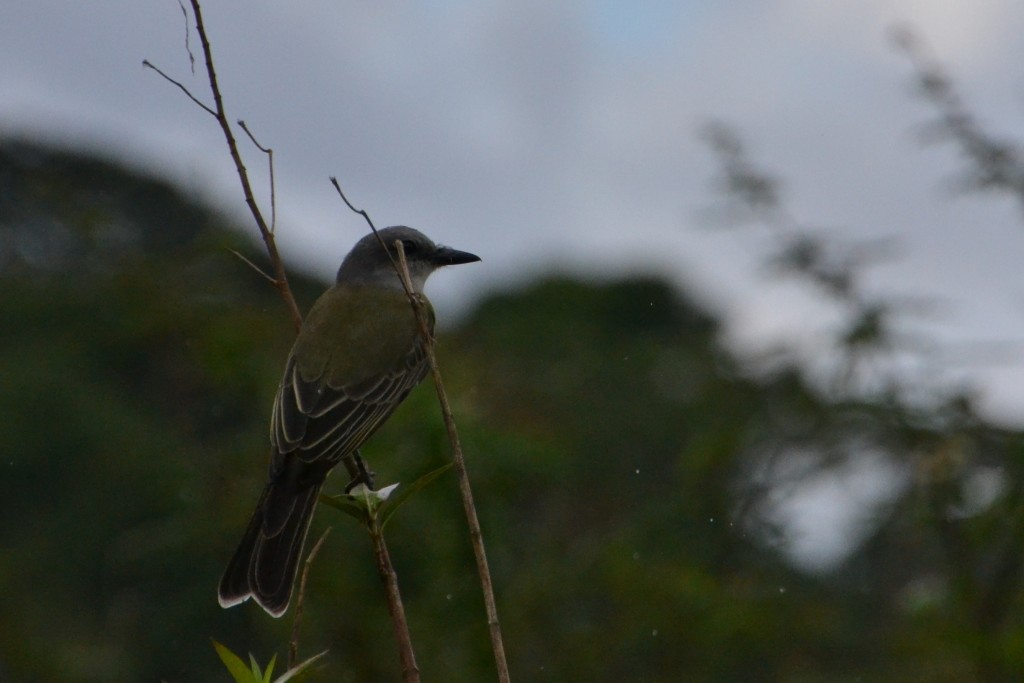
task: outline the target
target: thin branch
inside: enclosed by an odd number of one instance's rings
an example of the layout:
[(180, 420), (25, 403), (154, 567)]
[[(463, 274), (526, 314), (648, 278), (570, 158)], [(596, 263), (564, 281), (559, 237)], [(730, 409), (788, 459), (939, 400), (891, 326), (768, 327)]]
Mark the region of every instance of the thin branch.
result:
[(168, 75), (159, 68), (151, 63), (148, 59), (144, 59), (142, 65), (155, 71), (166, 80), (179, 88), (196, 104), (205, 111), (216, 118), (218, 113), (212, 109), (193, 95), (183, 84)]
[[(341, 198), (351, 211), (362, 216), (388, 257), (399, 278), (405, 292), (410, 299), (416, 305), (415, 299), (417, 298), (408, 275), (407, 269), (404, 269), (388, 248), (369, 215), (365, 210), (358, 209), (348, 200), (335, 176), (331, 176), (330, 181)], [(404, 252), (399, 244), (399, 258), (404, 258)]]
[(351, 211), (362, 216), (369, 225), (372, 230), (376, 235), (377, 231), (367, 212), (361, 209), (357, 209), (348, 199), (340, 187), (340, 184), (335, 176), (330, 176), (329, 179), (341, 198)]
[(391, 253), (387, 249), (368, 213), (365, 210), (356, 208), (350, 201), (342, 190), (336, 176), (330, 176), (330, 181), (343, 201), (350, 210), (355, 213), (362, 216), (375, 236), (381, 244), (399, 275), (401, 278), (401, 273), (398, 268), (398, 265)]
[(197, 30), (203, 50), (208, 78), (215, 105), (214, 114), (220, 126), (236, 169), (243, 191), (244, 198), (257, 225), (273, 266), (274, 284), (288, 309), (296, 332), (301, 328), (302, 316), (290, 288), (284, 266), (276, 245), (273, 233), (266, 221), (256, 201), (249, 178), (226, 113), (214, 66), (211, 46), (205, 29), (199, 0), (190, 0), (192, 7)]
[(300, 625), (303, 611), (306, 583), (311, 566), (332, 528), (328, 526), (313, 547), (306, 558), (300, 580), (292, 626), (291, 640), (289, 645), (288, 670), (296, 666), (298, 658), (298, 649)]
[(276, 286), (276, 281), (272, 276), (268, 274), (246, 257), (236, 250), (229, 248), (228, 250), (271, 284)]
[(257, 140), (246, 124), (244, 120), (240, 119), (236, 122), (247, 135), (251, 141), (257, 148), (268, 156), (269, 176), (271, 207), (271, 217), (270, 232), (273, 233), (276, 226), (276, 197), (273, 149), (261, 145)]
[(379, 575), (385, 587), (389, 612), (392, 622), (395, 640), (398, 647), (402, 669), (402, 679), (404, 683), (420, 683), (420, 673), (417, 665), (398, 583), (397, 575), (391, 561), (376, 514), (370, 514), (368, 520), (368, 527), (373, 544), (375, 557)]
[[(301, 328), (302, 316), (292, 293), (283, 264), (274, 239), (273, 227), (268, 225), (255, 199), (249, 178), (226, 113), (214, 66), (211, 46), (206, 32), (199, 0), (191, 0), (197, 32), (201, 41), (210, 88), (215, 103), (213, 108), (200, 101), (181, 83), (171, 77), (147, 60), (143, 60), (143, 66), (152, 69), (168, 81), (179, 88), (197, 105), (216, 119), (221, 128), (242, 187), (245, 200), (260, 232), (273, 268), (274, 276), (271, 280), (287, 307), (296, 331)], [(276, 201), (274, 197), (273, 178), (271, 173), (271, 200), (273, 213), (276, 220)], [(186, 43), (190, 58), (194, 59), (190, 46)], [(260, 149), (266, 151), (263, 147), (256, 143)]]
[[(454, 418), (443, 382), (426, 313), (420, 297), (409, 294), (425, 344), (426, 352), (453, 455), (453, 460), (469, 529), (470, 538), (483, 594), (491, 644), (500, 683), (509, 683), (510, 678), (493, 588), (482, 532), (473, 497), (471, 485)], [(411, 280), (401, 240), (395, 242), (401, 270), (399, 274), (407, 291), (411, 293)]]
[(194, 76), (195, 73), (195, 58), (190, 45), (190, 34), (187, 10), (182, 0), (178, 0), (179, 6), (183, 14), (185, 27), (185, 48), (189, 58), (191, 71)]
[(395, 244), (398, 257), (397, 262), (385, 245), (371, 218), (366, 211), (355, 207), (344, 194), (336, 178), (332, 176), (330, 181), (349, 209), (363, 217), (391, 259), (413, 308), (422, 337), (453, 455), (453, 460), (469, 529), (470, 538), (483, 594), (491, 643), (500, 683), (509, 683), (510, 679), (493, 589), (482, 533), (472, 493), (471, 485), (453, 415), (443, 383), (434, 347), (434, 341), (422, 299), (413, 290), (402, 243), (399, 239)]

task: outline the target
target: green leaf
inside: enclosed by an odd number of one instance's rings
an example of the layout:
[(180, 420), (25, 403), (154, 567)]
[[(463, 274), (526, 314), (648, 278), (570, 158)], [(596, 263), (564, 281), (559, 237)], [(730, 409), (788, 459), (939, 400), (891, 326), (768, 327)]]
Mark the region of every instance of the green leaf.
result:
[(298, 664), (289, 670), (280, 678), (273, 683), (298, 683), (306, 678), (313, 670), (312, 665), (327, 654), (326, 650)]
[(448, 463), (425, 474), (419, 478), (410, 485), (388, 499), (380, 508), (380, 526), (382, 530), (395, 512), (413, 495), (427, 486), (435, 479), (448, 470), (454, 465), (453, 461)]
[(262, 683), (259, 677), (254, 678), (252, 673), (243, 660), (226, 647), (214, 639), (213, 644), (221, 660), (231, 675), (237, 683)]
[(249, 656), (252, 676), (254, 680), (258, 683), (263, 683), (263, 676), (261, 671), (253, 655), (250, 652)]
[(360, 502), (347, 494), (332, 496), (321, 494), (319, 498), (319, 502), (328, 506), (336, 509), (352, 517), (365, 526), (368, 520), (367, 511), (364, 505)]
[(276, 663), (277, 652), (276, 654), (275, 652), (268, 664), (263, 676), (263, 683), (272, 683), (272, 673)]

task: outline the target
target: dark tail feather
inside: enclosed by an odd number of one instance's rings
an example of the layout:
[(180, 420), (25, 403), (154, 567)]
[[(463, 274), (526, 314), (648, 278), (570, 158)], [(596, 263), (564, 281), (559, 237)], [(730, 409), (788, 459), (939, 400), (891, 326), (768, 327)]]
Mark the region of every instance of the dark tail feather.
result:
[(240, 543), (221, 580), (219, 588), (219, 602), (222, 607), (231, 607), (251, 597), (272, 616), (279, 617), (287, 610), (299, 561), (322, 484), (308, 485), (296, 491), (279, 489), (292, 487), (285, 482), (269, 483), (261, 496), (251, 520)]

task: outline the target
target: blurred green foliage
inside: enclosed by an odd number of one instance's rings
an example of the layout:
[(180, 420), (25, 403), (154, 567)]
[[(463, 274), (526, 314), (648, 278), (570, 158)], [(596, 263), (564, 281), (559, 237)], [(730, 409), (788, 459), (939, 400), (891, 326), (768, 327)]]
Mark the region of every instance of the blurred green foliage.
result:
[[(1024, 508), (1021, 433), (988, 424), (958, 395), (918, 406), (891, 389), (858, 395), (815, 391), (792, 363), (757, 371), (724, 349), (715, 316), (654, 275), (598, 282), (556, 275), (484, 297), (440, 341), (440, 359), (462, 435), (488, 548), (514, 681), (1010, 681), (1024, 665), (1024, 620), (1021, 615)], [(164, 184), (111, 163), (5, 140), (0, 143), (0, 368), (0, 586), (0, 681), (227, 681), (209, 638), (264, 661), (286, 654), (291, 615), (275, 621), (250, 604), (224, 611), (216, 603), (215, 586), (262, 485), (267, 453), (267, 418), (292, 331), (276, 294), (225, 249), (259, 254), (221, 219)], [(494, 678), (482, 605), (454, 478), (446, 474), (408, 502), (387, 529), (424, 680), (485, 681)], [(312, 535), (335, 526), (309, 577), (300, 657), (329, 649), (317, 680), (396, 681), (400, 670), (366, 532), (344, 515), (322, 505)], [(770, 503), (807, 478), (868, 457), (891, 462), (906, 480), (873, 516), (868, 537), (839, 567), (813, 574), (796, 569), (786, 554)], [(429, 382), (418, 389), (363, 451), (383, 484), (414, 480), (448, 461), (446, 439)], [(295, 277), (300, 302), (306, 306), (324, 285)], [(989, 496), (972, 495), (980, 476), (997, 483)]]

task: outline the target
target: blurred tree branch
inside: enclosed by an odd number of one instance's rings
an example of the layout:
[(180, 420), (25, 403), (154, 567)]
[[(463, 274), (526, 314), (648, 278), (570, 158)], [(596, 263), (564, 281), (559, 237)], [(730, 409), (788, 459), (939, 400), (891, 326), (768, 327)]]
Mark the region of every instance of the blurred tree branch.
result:
[(966, 162), (956, 186), (967, 191), (989, 190), (1010, 193), (1024, 210), (1024, 154), (1019, 143), (998, 137), (985, 129), (966, 105), (946, 69), (928, 54), (925, 44), (909, 26), (895, 28), (891, 33), (892, 43), (910, 62), (917, 91), (936, 111), (938, 118), (924, 127), (924, 139), (929, 142), (951, 142), (958, 147)]
[[(861, 270), (889, 252), (886, 242), (838, 247), (790, 216), (782, 202), (779, 180), (752, 162), (737, 134), (725, 125), (713, 124), (703, 134), (720, 161), (719, 187), (739, 218), (768, 226), (775, 242), (767, 262), (775, 272), (796, 277), (837, 305), (843, 315), (833, 342), (846, 359), (831, 406), (805, 440), (798, 433), (775, 435), (780, 440), (762, 446), (766, 468), (790, 454), (829, 467), (829, 450), (876, 451), (913, 472), (912, 485), (899, 493), (891, 505), (893, 513), (880, 522), (869, 544), (880, 543), (885, 549), (872, 561), (899, 567), (891, 576), (877, 575), (875, 587), (897, 597), (908, 594), (915, 581), (938, 581), (943, 591), (934, 616), (948, 632), (967, 636), (966, 645), (978, 681), (1015, 681), (1020, 671), (1009, 644), (1020, 634), (1019, 607), (1024, 596), (1024, 449), (1019, 433), (1002, 428), (978, 414), (967, 393), (946, 390), (922, 403), (919, 383), (930, 379), (896, 372), (881, 393), (859, 395), (848, 391), (857, 358), (899, 350), (896, 322), (901, 309), (891, 298), (870, 295), (862, 283)], [(918, 89), (938, 112), (938, 119), (926, 128), (926, 141), (954, 142), (965, 160), (960, 189), (1008, 192), (1024, 209), (1024, 157), (1019, 143), (991, 135), (966, 106), (943, 67), (926, 55), (920, 41), (906, 28), (893, 33), (894, 44), (911, 60)], [(779, 486), (769, 478), (766, 484), (755, 480), (748, 495), (763, 499), (771, 486)], [(989, 478), (991, 493), (978, 493), (979, 478)], [(815, 472), (817, 467), (797, 468), (797, 478)], [(928, 551), (940, 562), (929, 562)], [(910, 350), (927, 350), (918, 343)]]
[[(834, 348), (840, 351), (843, 361), (829, 383), (841, 394), (850, 390), (859, 372), (873, 359), (906, 343), (896, 332), (894, 318), (900, 307), (893, 301), (870, 294), (862, 282), (863, 269), (892, 257), (896, 247), (892, 239), (863, 240), (853, 244), (841, 244), (797, 220), (784, 206), (778, 178), (752, 161), (738, 133), (720, 121), (704, 127), (703, 138), (720, 162), (720, 173), (716, 182), (733, 213), (743, 221), (753, 221), (771, 229), (773, 243), (770, 255), (764, 260), (770, 272), (803, 281), (842, 311), (841, 327), (832, 334)], [(891, 378), (884, 378), (882, 384), (891, 384)]]

